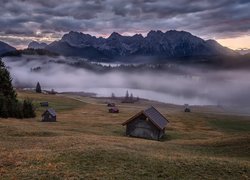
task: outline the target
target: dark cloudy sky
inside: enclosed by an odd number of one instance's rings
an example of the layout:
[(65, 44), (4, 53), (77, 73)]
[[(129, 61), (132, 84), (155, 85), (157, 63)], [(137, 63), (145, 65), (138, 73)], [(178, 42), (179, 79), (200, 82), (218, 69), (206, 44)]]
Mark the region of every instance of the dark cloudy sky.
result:
[(50, 42), (59, 38), (65, 33), (71, 31), (79, 31), (99, 36), (107, 36), (114, 31), (127, 35), (138, 33), (146, 34), (149, 30), (159, 30), (166, 31), (171, 29), (184, 30), (206, 39), (210, 38), (218, 40), (222, 44), (232, 48), (250, 48), (250, 0), (0, 0), (0, 40), (4, 41), (19, 48), (25, 46), (32, 40), (37, 40), (46, 42)]

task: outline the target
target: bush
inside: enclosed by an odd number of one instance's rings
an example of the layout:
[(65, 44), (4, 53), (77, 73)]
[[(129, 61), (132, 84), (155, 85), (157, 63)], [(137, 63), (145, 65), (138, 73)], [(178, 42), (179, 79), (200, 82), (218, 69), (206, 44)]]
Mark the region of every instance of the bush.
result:
[(26, 118), (32, 118), (36, 116), (35, 113), (35, 109), (33, 105), (32, 100), (28, 99), (26, 99), (25, 101), (24, 99), (23, 106), (23, 117)]

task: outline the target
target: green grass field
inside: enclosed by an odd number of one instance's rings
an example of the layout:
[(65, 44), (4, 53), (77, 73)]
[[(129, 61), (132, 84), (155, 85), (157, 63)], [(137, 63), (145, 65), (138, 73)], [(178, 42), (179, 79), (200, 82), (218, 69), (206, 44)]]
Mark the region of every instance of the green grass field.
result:
[[(37, 107), (37, 117), (33, 119), (0, 119), (0, 179), (238, 179), (250, 179), (250, 116), (233, 115), (213, 110), (207, 111), (207, 107), (201, 107), (193, 108), (191, 113), (183, 113), (183, 107), (148, 101), (143, 101), (130, 105), (118, 104), (121, 114), (107, 114), (107, 107), (102, 104), (107, 100), (87, 97), (70, 97), (38, 94), (22, 91), (17, 94), (19, 99), (32, 98)], [(157, 141), (125, 137), (125, 128), (120, 124), (139, 111), (153, 104), (170, 122), (163, 140)], [(46, 109), (38, 107), (40, 101), (48, 101), (58, 114), (58, 123), (42, 123), (40, 115)]]

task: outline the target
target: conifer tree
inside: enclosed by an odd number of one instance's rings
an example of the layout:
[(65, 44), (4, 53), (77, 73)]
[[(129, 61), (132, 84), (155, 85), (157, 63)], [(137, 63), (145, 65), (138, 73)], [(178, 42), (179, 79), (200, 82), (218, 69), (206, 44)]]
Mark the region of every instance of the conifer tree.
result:
[(36, 93), (42, 93), (41, 87), (39, 81), (36, 86)]
[(132, 102), (134, 98), (132, 92), (130, 95), (130, 99)]
[(5, 103), (4, 103), (2, 107), (1, 108), (1, 109), (0, 113), (2, 118), (8, 118), (9, 116), (8, 110)]
[(9, 72), (5, 66), (5, 65), (1, 60), (0, 58), (0, 83), (1, 81), (0, 86), (0, 94), (1, 94), (6, 97), (12, 99), (16, 100), (16, 93), (12, 85), (12, 80), (10, 76)]
[(126, 92), (125, 99), (128, 99), (129, 98), (129, 94), (128, 89)]
[(18, 102), (17, 97), (17, 95), (12, 85), (12, 80), (9, 72), (5, 66), (5, 64), (0, 60), (0, 117), (5, 118), (11, 117), (20, 118), (27, 117), (25, 118), (35, 117), (35, 111), (31, 100), (26, 100), (22, 103)]
[(10, 76), (9, 72), (5, 66), (5, 64), (0, 60), (0, 117), (6, 118), (9, 117), (13, 117), (14, 115), (14, 107), (17, 102), (16, 96), (17, 96), (15, 91), (12, 85), (12, 80)]

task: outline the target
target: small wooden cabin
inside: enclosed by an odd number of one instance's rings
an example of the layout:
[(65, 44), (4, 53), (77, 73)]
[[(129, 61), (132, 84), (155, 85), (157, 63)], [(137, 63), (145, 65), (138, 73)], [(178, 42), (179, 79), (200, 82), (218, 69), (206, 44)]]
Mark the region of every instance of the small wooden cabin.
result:
[(49, 102), (40, 102), (40, 106), (43, 107), (48, 107), (49, 106)]
[(186, 108), (185, 107), (184, 112), (191, 112), (190, 108)]
[(56, 118), (57, 118), (55, 110), (51, 108), (47, 109), (42, 115), (42, 122), (56, 122)]
[(129, 136), (142, 138), (156, 140), (160, 140), (163, 136), (165, 133), (165, 129), (167, 125), (169, 122), (162, 114), (153, 107), (152, 107), (140, 112), (122, 124), (123, 126), (126, 125), (126, 135)]
[(115, 103), (107, 103), (107, 107), (115, 107), (116, 106)]
[(184, 111), (185, 112), (191, 112), (191, 110), (188, 104), (183, 105), (185, 106)]
[(116, 107), (111, 107), (113, 108), (109, 108), (108, 112), (109, 110), (109, 113), (119, 113), (119, 109)]

